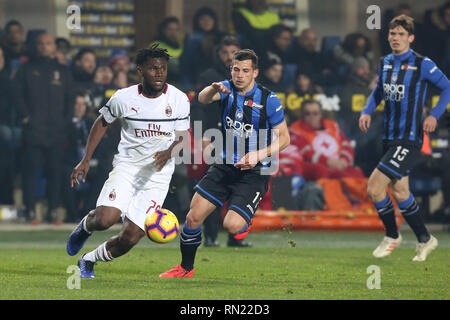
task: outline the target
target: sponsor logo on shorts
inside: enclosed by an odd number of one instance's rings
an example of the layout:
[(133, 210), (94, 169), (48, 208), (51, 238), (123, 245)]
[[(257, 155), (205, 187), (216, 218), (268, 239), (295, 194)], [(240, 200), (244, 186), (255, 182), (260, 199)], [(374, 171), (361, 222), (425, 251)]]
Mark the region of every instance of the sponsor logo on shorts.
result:
[(390, 163), (396, 167), (399, 168), (400, 166), (398, 163), (392, 160), (390, 160), (389, 163)]

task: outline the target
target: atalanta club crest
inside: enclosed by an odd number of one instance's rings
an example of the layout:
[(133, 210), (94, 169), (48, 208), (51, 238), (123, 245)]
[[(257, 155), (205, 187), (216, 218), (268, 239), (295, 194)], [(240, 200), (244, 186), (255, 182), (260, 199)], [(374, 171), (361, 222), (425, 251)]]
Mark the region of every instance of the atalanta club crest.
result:
[(116, 198), (116, 194), (114, 188), (110, 193), (109, 195), (109, 199), (110, 201), (114, 201)]
[(397, 82), (398, 78), (398, 74), (397, 73), (393, 73), (392, 76), (391, 80), (392, 80), (393, 83)]
[(165, 111), (165, 113), (167, 117), (171, 117), (172, 115), (172, 109), (169, 104), (168, 106), (167, 104)]

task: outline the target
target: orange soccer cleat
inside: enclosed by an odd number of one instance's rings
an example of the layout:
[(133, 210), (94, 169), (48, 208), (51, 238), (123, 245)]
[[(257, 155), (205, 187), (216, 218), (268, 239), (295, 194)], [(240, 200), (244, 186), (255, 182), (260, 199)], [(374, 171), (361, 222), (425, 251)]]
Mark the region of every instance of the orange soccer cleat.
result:
[(170, 270), (163, 273), (159, 275), (159, 277), (164, 278), (168, 278), (187, 277), (193, 277), (194, 271), (194, 269), (193, 269), (189, 271), (185, 269), (180, 265), (177, 265)]
[(252, 226), (251, 222), (249, 226), (248, 224), (248, 226), (245, 230), (240, 232), (240, 233), (235, 234), (233, 237), (237, 240), (241, 240), (245, 238), (248, 234), (252, 227)]

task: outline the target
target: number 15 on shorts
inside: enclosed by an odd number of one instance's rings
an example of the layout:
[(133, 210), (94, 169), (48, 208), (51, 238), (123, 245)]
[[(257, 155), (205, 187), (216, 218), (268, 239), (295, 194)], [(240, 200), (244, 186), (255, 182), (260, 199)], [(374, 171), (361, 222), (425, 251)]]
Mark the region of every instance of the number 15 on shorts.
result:
[(395, 160), (402, 161), (403, 161), (409, 152), (409, 149), (406, 148), (401, 146), (397, 146), (396, 149), (395, 153), (394, 153), (392, 158)]

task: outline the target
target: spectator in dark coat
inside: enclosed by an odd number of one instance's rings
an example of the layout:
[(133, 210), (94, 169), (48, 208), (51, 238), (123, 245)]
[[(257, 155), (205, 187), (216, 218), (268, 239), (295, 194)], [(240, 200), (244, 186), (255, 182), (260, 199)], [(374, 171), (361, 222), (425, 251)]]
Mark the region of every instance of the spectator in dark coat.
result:
[(428, 11), (425, 16), (424, 23), (426, 32), (425, 43), (423, 54), (429, 57), (440, 67), (444, 74), (449, 75), (450, 73), (450, 1), (448, 1), (439, 8)]
[(311, 28), (308, 28), (303, 30), (299, 36), (294, 39), (291, 50), (291, 54), (293, 63), (297, 64), (297, 71), (308, 76), (316, 83), (322, 85), (330, 82), (330, 77), (331, 71), (327, 63), (317, 49), (318, 47), (318, 36), (315, 30)]
[(13, 191), (14, 189), (13, 182), (15, 170), (14, 165), (14, 158), (16, 146), (18, 143), (18, 137), (14, 137), (20, 134), (15, 125), (15, 112), (16, 110), (11, 103), (10, 98), (10, 81), (8, 72), (6, 69), (3, 51), (0, 46), (0, 115), (1, 113), (0, 122), (0, 182), (0, 204), (6, 204), (10, 205), (14, 204), (13, 197)]
[(358, 33), (351, 33), (346, 36), (342, 45), (338, 45), (334, 48), (333, 53), (336, 71), (341, 81), (345, 81), (347, 77), (351, 71), (351, 67), (357, 57), (363, 57), (367, 59), (371, 65), (371, 69), (373, 69), (372, 64), (374, 60), (374, 56), (371, 48), (371, 44), (369, 39), (362, 34)]
[(207, 7), (203, 7), (196, 11), (193, 20), (193, 33), (187, 35), (184, 45), (184, 50), (180, 60), (180, 66), (183, 80), (184, 89), (189, 90), (194, 90), (199, 74), (209, 68), (214, 62), (214, 49), (226, 34), (225, 32), (219, 30), (217, 14), (213, 9)]
[(4, 26), (4, 35), (0, 45), (3, 48), (5, 61), (5, 66), (6, 70), (9, 75), (14, 75), (20, 65), (25, 61), (26, 57), (26, 53), (25, 38), (24, 29), (22, 25), (19, 21), (15, 20), (11, 20)]
[(72, 63), (70, 67), (72, 74), (73, 81), (73, 85), (72, 90), (79, 93), (84, 93), (89, 100), (88, 103), (92, 105), (93, 97), (94, 93), (96, 89), (96, 85), (94, 81), (95, 73), (97, 65), (95, 52), (91, 49), (83, 48), (74, 56)]
[[(221, 41), (217, 47), (213, 65), (209, 68), (200, 74), (197, 89), (201, 90), (206, 86), (210, 85), (213, 82), (221, 81), (225, 79), (230, 79), (231, 77), (230, 69), (234, 53), (240, 49), (240, 45), (237, 39), (232, 36), (227, 36), (221, 40)], [(220, 111), (220, 104), (216, 103), (206, 106), (203, 104), (198, 103), (197, 95), (192, 102), (191, 107), (191, 111), (193, 120), (203, 120), (203, 129), (205, 130), (209, 128), (217, 128), (221, 122)]]
[(262, 65), (267, 64), (272, 60), (276, 60), (280, 61), (283, 65), (291, 62), (291, 56), (289, 51), (292, 41), (292, 30), (289, 28), (281, 24), (273, 25), (269, 30), (269, 35), (270, 35), (267, 47), (266, 46), (265, 54), (261, 57), (261, 61)]
[(46, 172), (48, 208), (47, 220), (56, 222), (55, 210), (58, 205), (61, 186), (61, 166), (64, 146), (67, 141), (67, 129), (71, 119), (72, 112), (71, 94), (72, 80), (69, 68), (60, 64), (53, 58), (56, 48), (54, 37), (47, 33), (43, 33), (37, 37), (37, 56), (20, 67), (15, 77), (12, 90), (13, 94), (13, 104), (19, 108), (21, 120), (24, 126), (23, 133), (23, 158), (22, 183), (24, 203), (26, 207), (26, 217), (35, 222), (35, 192), (38, 175), (42, 167), (47, 168)]
[(88, 135), (94, 121), (87, 116), (87, 101), (83, 91), (75, 96), (74, 109), (74, 113), (71, 124), (68, 128), (68, 146), (64, 154), (63, 163), (63, 170), (62, 183), (64, 204), (67, 213), (65, 222), (77, 222), (83, 217), (83, 201), (88, 191), (89, 180), (87, 184), (76, 185), (74, 189), (70, 188), (70, 184), (66, 183), (75, 165), (81, 160), (87, 141)]
[(339, 93), (340, 101), (340, 110), (336, 113), (336, 119), (342, 131), (348, 138), (356, 141), (355, 164), (361, 168), (367, 177), (377, 164), (378, 160), (382, 155), (382, 145), (379, 133), (383, 125), (383, 116), (381, 112), (377, 112), (373, 113), (371, 125), (374, 129), (365, 134), (354, 125), (359, 119), (360, 113), (372, 91), (375, 88), (378, 77), (371, 72), (369, 62), (364, 57), (358, 57), (352, 65), (351, 73), (345, 85)]
[(281, 82), (283, 71), (283, 65), (280, 60), (275, 59), (271, 59), (270, 61), (266, 63), (263, 67), (263, 71), (258, 82), (267, 88), (274, 92), (285, 92), (286, 88)]

